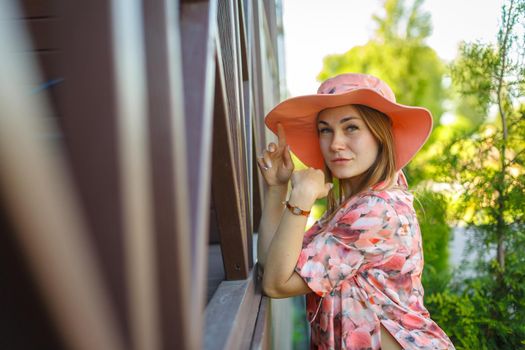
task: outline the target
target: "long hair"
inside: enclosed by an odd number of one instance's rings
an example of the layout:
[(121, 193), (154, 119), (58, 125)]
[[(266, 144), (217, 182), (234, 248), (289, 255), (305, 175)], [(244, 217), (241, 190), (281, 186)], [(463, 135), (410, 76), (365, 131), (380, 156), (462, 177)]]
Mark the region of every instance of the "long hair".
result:
[(344, 188), (351, 188), (347, 185), (350, 179), (338, 179), (334, 177), (325, 162), (325, 169), (327, 178), (332, 180), (332, 184), (338, 182), (338, 186), (334, 186), (329, 192), (327, 198), (327, 218), (324, 220), (329, 220), (334, 216), (338, 209), (344, 205), (349, 199), (376, 184), (383, 182), (382, 189), (388, 189), (394, 187), (397, 181), (397, 172), (395, 166), (394, 142), (392, 130), (392, 124), (390, 119), (386, 114), (364, 105), (352, 105), (358, 112), (378, 144), (378, 153), (374, 162), (361, 178), (360, 182), (356, 188), (352, 193), (345, 193)]

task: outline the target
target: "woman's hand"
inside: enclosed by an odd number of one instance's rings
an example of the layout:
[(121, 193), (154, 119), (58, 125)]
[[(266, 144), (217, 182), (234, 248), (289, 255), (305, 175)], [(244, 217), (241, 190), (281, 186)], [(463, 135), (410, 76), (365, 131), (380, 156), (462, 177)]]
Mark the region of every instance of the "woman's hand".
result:
[(317, 199), (323, 198), (327, 196), (329, 191), (333, 187), (333, 183), (325, 183), (325, 175), (322, 170), (311, 168), (301, 170), (294, 173), (291, 178), (292, 184), (292, 190), (290, 200), (294, 199), (302, 204), (313, 203)]
[(256, 160), (258, 164), (264, 179), (268, 186), (287, 186), (293, 171), (294, 167), (291, 157), (289, 147), (286, 143), (284, 128), (279, 122), (278, 127), (278, 144), (272, 143), (269, 144), (266, 150), (264, 150), (263, 155)]

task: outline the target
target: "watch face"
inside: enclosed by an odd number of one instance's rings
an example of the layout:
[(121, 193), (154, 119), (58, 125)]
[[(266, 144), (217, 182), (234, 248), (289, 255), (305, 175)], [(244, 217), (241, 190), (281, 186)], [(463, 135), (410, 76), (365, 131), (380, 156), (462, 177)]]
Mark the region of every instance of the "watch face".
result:
[(301, 215), (302, 214), (302, 210), (300, 208), (296, 207), (293, 208), (293, 213), (297, 215)]

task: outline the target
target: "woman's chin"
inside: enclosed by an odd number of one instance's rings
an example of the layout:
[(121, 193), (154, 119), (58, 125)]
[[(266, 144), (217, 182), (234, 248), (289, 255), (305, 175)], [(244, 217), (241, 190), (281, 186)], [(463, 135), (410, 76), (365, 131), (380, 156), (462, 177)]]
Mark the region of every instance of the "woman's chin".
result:
[(333, 169), (330, 169), (333, 176), (339, 179), (349, 179), (357, 177), (365, 172), (363, 171), (356, 171), (356, 169), (347, 169), (335, 167), (331, 168)]

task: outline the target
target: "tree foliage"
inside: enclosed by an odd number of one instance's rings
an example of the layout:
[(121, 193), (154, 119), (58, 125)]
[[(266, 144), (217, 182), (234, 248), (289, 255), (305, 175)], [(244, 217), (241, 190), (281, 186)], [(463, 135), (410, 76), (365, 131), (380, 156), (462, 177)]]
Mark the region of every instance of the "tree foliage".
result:
[(374, 37), (364, 46), (357, 46), (342, 54), (329, 55), (324, 58), (323, 69), (317, 78), (324, 80), (332, 76), (346, 72), (368, 73), (380, 77), (391, 86), (395, 93), (399, 103), (410, 105), (417, 105), (426, 107), (431, 111), (437, 124), (443, 112), (442, 102), (445, 96), (445, 90), (442, 85), (443, 76), (445, 72), (445, 66), (434, 50), (425, 44), (425, 40), (431, 33), (430, 15), (421, 11), (422, 0), (416, 0), (409, 7), (404, 0), (385, 0), (385, 12), (383, 16), (377, 15), (373, 16), (377, 26)]
[[(461, 46), (459, 56), (451, 67), (452, 84), (460, 95), (477, 103), (478, 123), (466, 132), (459, 132), (433, 162), (439, 165), (438, 179), (451, 185), (451, 213), (455, 219), (464, 222), (469, 228), (469, 244), (471, 251), (477, 252), (474, 271), (469, 275), (457, 276), (455, 285), (448, 291), (431, 296), (429, 305), (437, 317), (443, 319), (443, 325), (464, 348), (497, 349), (516, 349), (525, 347), (525, 257), (523, 253), (525, 246), (524, 200), (525, 196), (525, 107), (522, 100), (525, 84), (524, 50), (525, 36), (525, 0), (508, 0), (502, 8), (500, 27), (495, 44), (465, 43)], [(467, 319), (472, 318), (473, 329), (468, 325), (464, 325), (467, 333), (448, 319), (443, 310), (450, 314), (461, 314)], [(496, 110), (496, 119), (491, 119), (491, 110)]]
[[(430, 15), (421, 9), (423, 1), (384, 0), (384, 13), (372, 16), (377, 28), (372, 39), (366, 45), (354, 47), (345, 53), (326, 56), (323, 62), (323, 69), (317, 78), (322, 80), (341, 73), (350, 72), (357, 72), (375, 75), (386, 81), (393, 90), (399, 103), (426, 107), (432, 112), (435, 124), (439, 124), (440, 117), (443, 112), (443, 102), (448, 93), (442, 83), (446, 67), (433, 49), (426, 45), (425, 41), (431, 33), (432, 28)], [(438, 194), (426, 191), (416, 193), (416, 197), (421, 205), (415, 204), (422, 231), (425, 254), (424, 284), (427, 291), (441, 291), (446, 285), (449, 279), (448, 246), (450, 229), (446, 221), (446, 199)], [(425, 178), (424, 172), (428, 169), (427, 160), (432, 157), (431, 146), (435, 137), (433, 135), (425, 147), (411, 162), (405, 171), (412, 187)]]
[[(374, 37), (364, 46), (355, 47), (342, 54), (326, 56), (319, 80), (344, 72), (362, 72), (380, 76), (392, 87), (400, 103), (427, 107), (433, 113), (436, 127), (427, 145), (409, 165), (408, 174), (411, 184), (446, 184), (450, 190), (443, 195), (430, 191), (416, 191), (416, 197), (422, 205), (415, 204), (422, 231), (425, 259), (424, 284), (426, 292), (425, 303), (432, 316), (451, 338), (458, 349), (525, 349), (525, 232), (525, 106), (523, 98), (525, 91), (525, 0), (507, 0), (501, 11), (500, 29), (495, 44), (476, 42), (462, 44), (457, 58), (448, 68), (424, 41), (432, 31), (429, 15), (421, 11), (422, 1), (384, 0), (385, 12), (374, 17), (377, 27)], [(450, 230), (447, 220), (467, 225), (469, 250), (476, 254), (472, 270), (450, 273), (448, 266), (448, 241)], [(447, 98), (455, 103), (456, 124), (444, 128), (439, 123)], [(448, 70), (453, 90), (448, 90), (443, 82)]]
[[(369, 42), (362, 46), (357, 46), (342, 54), (329, 55), (324, 58), (322, 72), (317, 76), (321, 81), (340, 73), (351, 72), (366, 73), (381, 77), (393, 90), (399, 103), (408, 105), (425, 107), (431, 111), (434, 119), (434, 127), (439, 126), (441, 117), (443, 113), (443, 102), (447, 95), (447, 90), (443, 84), (443, 78), (447, 68), (435, 51), (424, 42), (432, 31), (430, 15), (421, 9), (424, 0), (407, 1), (403, 0), (384, 0), (384, 13), (372, 16), (377, 28), (373, 37)], [(424, 164), (431, 155), (431, 148), (437, 134), (433, 133), (424, 147), (406, 169), (407, 176), (411, 184), (416, 184), (426, 177)]]

